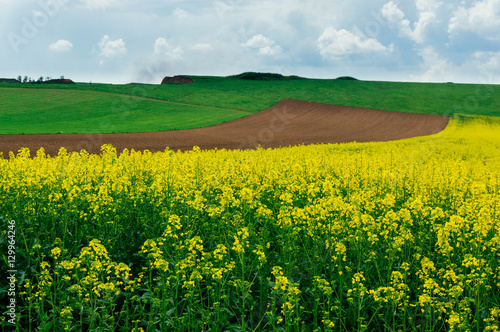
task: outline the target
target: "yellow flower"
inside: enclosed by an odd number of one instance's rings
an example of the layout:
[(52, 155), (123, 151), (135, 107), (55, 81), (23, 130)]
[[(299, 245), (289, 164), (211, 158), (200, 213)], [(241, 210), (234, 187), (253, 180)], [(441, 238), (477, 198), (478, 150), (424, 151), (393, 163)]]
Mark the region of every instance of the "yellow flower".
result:
[(62, 252), (60, 248), (56, 247), (51, 250), (52, 257), (55, 259), (53, 260), (57, 260), (60, 255), (61, 257)]
[(244, 248), (243, 247), (240, 242), (239, 238), (235, 236), (234, 237), (235, 240), (232, 249), (237, 252), (235, 253), (241, 254), (245, 252)]
[(40, 264), (41, 269), (47, 269), (51, 267), (49, 263), (45, 261), (42, 261)]
[(60, 314), (62, 318), (67, 318), (68, 316), (71, 317), (72, 315), (73, 309), (70, 307), (66, 307), (62, 309)]

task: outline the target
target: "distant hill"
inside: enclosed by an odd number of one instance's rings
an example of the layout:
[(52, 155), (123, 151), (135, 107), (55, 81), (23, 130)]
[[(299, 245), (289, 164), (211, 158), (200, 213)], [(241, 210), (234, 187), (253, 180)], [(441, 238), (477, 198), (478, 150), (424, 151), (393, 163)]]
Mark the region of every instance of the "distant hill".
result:
[(305, 79), (305, 78), (293, 75), (291, 76), (285, 76), (280, 74), (274, 73), (269, 73), (249, 72), (245, 72), (237, 75), (230, 76), (228, 77), (235, 78), (245, 80), (252, 80), (271, 81), (290, 80), (294, 80)]
[(41, 82), (44, 84), (76, 84), (70, 79), (52, 79), (47, 81)]
[(4, 78), (0, 78), (0, 83), (22, 83), (19, 80), (15, 79)]
[(168, 77), (168, 76), (163, 79), (161, 83), (162, 85), (167, 84), (179, 84), (184, 85), (189, 84), (193, 84), (194, 82), (191, 78), (184, 76), (177, 75), (179, 76)]
[(355, 81), (359, 80), (355, 78), (350, 76), (342, 76), (335, 79), (338, 80), (351, 80)]

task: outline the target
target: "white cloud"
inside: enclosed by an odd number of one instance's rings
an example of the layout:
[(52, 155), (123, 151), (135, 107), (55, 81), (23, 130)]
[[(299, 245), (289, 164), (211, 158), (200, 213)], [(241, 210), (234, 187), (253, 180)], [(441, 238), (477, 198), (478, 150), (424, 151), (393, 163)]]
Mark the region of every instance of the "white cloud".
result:
[(266, 46), (261, 48), (260, 47), (258, 54), (261, 55), (276, 55), (281, 53), (282, 51), (281, 47), (279, 46)]
[(409, 38), (420, 44), (426, 43), (427, 35), (427, 26), (438, 22), (436, 13), (442, 3), (435, 0), (416, 0), (416, 5), (418, 12), (418, 21), (414, 22), (413, 29), (412, 28), (409, 20), (404, 18), (405, 14), (395, 3), (391, 1), (387, 3), (382, 7), (381, 12), (382, 16), (390, 22), (399, 24), (400, 34)]
[(445, 82), (449, 81), (458, 82), (474, 82), (490, 84), (498, 82), (500, 78), (500, 52), (489, 52), (477, 51), (467, 57), (460, 63), (456, 63), (452, 57), (448, 58), (443, 55), (438, 53), (434, 48), (428, 46), (421, 49), (418, 53), (422, 59), (420, 66), (421, 74), (415, 74), (408, 76), (412, 81), (433, 82)]
[(435, 0), (416, 0), (416, 6), (418, 11), (423, 12), (436, 12), (439, 7), (444, 3), (440, 2), (436, 2)]
[(444, 77), (440, 77), (448, 73), (451, 66), (447, 60), (443, 58), (431, 47), (425, 47), (419, 52), (422, 57), (424, 61), (424, 67), (427, 71), (420, 77), (424, 80), (432, 80), (438, 78), (438, 76), (442, 81), (447, 79)]
[(111, 58), (118, 57), (126, 55), (127, 51), (125, 43), (122, 38), (112, 41), (108, 35), (104, 35), (100, 42), (98, 44), (100, 51), (99, 55), (106, 58)]
[(401, 21), (404, 17), (405, 15), (398, 7), (394, 2), (390, 1), (383, 6), (381, 10), (382, 17), (386, 19), (390, 22), (393, 23)]
[(410, 75), (410, 78), (415, 81), (428, 82), (436, 82), (455, 81), (457, 77), (460, 81), (460, 77), (455, 74), (460, 71), (452, 64), (448, 60), (444, 58), (435, 51), (432, 47), (428, 46), (420, 50), (419, 53), (423, 60), (421, 67), (424, 73), (416, 75)]
[(154, 46), (154, 53), (158, 54), (166, 52), (169, 46), (167, 40), (164, 38), (160, 37), (156, 39)]
[(482, 1), (476, 1), (472, 7), (468, 8), (461, 6), (453, 13), (453, 16), (450, 20), (448, 28), (448, 33), (453, 34), (461, 30), (473, 32), (488, 39), (495, 40), (499, 40), (500, 36), (499, 32), (500, 28), (500, 0), (484, 0)]
[(188, 12), (180, 8), (177, 8), (173, 10), (173, 14), (178, 18), (180, 19), (184, 19), (188, 17)]
[(260, 34), (257, 35), (255, 35), (245, 43), (241, 44), (244, 47), (255, 49), (258, 49), (258, 55), (278, 55), (282, 53), (282, 49), (280, 45), (276, 45), (274, 41)]
[(500, 76), (500, 52), (490, 52), (478, 51), (474, 53), (474, 61), (478, 70), (482, 75), (486, 76), (495, 74)]
[(178, 46), (174, 47), (169, 44), (165, 38), (161, 37), (160, 37), (156, 39), (154, 46), (154, 53), (158, 55), (167, 56), (169, 59), (174, 60), (179, 60), (183, 58), (183, 52), (182, 48)]
[(73, 45), (72, 43), (66, 40), (58, 40), (58, 41), (48, 46), (51, 51), (58, 52), (64, 52), (69, 51), (72, 49)]
[(207, 43), (199, 43), (192, 46), (191, 49), (198, 51), (208, 51), (213, 49), (212, 45)]
[(405, 33), (412, 39), (416, 42), (421, 44), (426, 41), (426, 29), (429, 24), (435, 23), (436, 15), (432, 12), (421, 12), (420, 15), (419, 21), (415, 23), (413, 31), (409, 28), (408, 20), (404, 21), (405, 22), (404, 26), (407, 27), (402, 31)]
[(245, 43), (242, 46), (254, 48), (259, 48), (269, 46), (274, 44), (274, 42), (261, 34), (257, 35), (255, 35)]
[(333, 58), (344, 55), (355, 54), (378, 52), (388, 52), (392, 51), (392, 46), (386, 47), (374, 38), (364, 38), (346, 30), (345, 29), (337, 30), (332, 27), (328, 27), (318, 39), (318, 47), (323, 58)]

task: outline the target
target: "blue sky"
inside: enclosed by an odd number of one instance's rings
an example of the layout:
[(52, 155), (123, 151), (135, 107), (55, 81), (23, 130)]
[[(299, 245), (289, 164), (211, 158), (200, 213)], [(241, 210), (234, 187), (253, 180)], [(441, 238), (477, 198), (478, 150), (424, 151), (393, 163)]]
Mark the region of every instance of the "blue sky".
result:
[(136, 82), (159, 83), (162, 77), (182, 74), (224, 76), (249, 71), (272, 72), (316, 78), (331, 78), (348, 75), (367, 80), (438, 82), (500, 83), (500, 0), (467, 0), (461, 1), (441, 0), (354, 0), (348, 1), (326, 0), (304, 1), (297, 0), (269, 1), (225, 0), (205, 1), (183, 0), (0, 0), (1, 11), (0, 16), (0, 77), (30, 76), (34, 78), (50, 76), (54, 78), (63, 75), (76, 81), (120, 83)]

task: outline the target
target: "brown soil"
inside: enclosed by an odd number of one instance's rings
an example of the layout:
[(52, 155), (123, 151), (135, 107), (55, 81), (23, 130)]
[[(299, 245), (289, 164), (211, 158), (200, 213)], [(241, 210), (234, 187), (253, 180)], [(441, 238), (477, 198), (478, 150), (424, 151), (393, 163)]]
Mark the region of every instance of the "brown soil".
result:
[(69, 151), (79, 151), (83, 149), (90, 153), (100, 153), (100, 147), (104, 144), (112, 144), (120, 152), (125, 148), (137, 150), (164, 151), (167, 146), (172, 150), (189, 150), (196, 146), (205, 149), (237, 149), (250, 149), (259, 146), (266, 148), (304, 144), (385, 141), (435, 134), (441, 131), (447, 126), (449, 118), (443, 116), (393, 112), (332, 105), (286, 99), (278, 104), (264, 111), (229, 122), (204, 128), (173, 131), (141, 133), (91, 134), (9, 135), (0, 135), (0, 150), (6, 158), (10, 150), (16, 152), (22, 147), (28, 147), (33, 155), (42, 146), (49, 155), (56, 155), (60, 147), (64, 147)]
[(45, 84), (74, 84), (74, 82), (72, 80), (68, 79), (53, 79), (43, 82)]
[(194, 82), (193, 80), (187, 77), (183, 76), (178, 76), (170, 77), (166, 76), (162, 81), (161, 84), (180, 84), (184, 85), (189, 84), (193, 84)]

